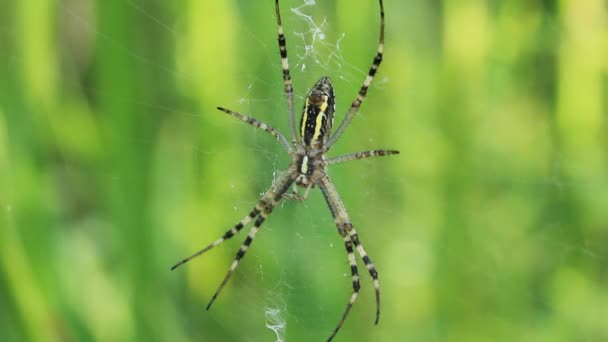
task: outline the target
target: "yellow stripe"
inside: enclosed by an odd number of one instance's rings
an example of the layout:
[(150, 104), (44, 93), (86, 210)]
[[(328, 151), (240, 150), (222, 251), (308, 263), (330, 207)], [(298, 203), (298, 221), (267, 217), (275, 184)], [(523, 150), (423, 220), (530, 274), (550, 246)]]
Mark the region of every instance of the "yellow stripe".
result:
[(317, 115), (316, 120), (315, 130), (312, 139), (314, 141), (318, 140), (321, 134), (321, 130), (323, 123), (323, 119), (325, 116), (325, 112), (328, 106), (328, 98), (327, 96), (323, 96), (323, 102), (320, 107), (320, 113)]
[(308, 156), (304, 156), (302, 161), (301, 168), (300, 172), (304, 174), (306, 174), (308, 170)]
[(307, 117), (309, 102), (308, 98), (307, 97), (306, 101), (302, 119), (301, 124), (301, 136), (304, 140), (306, 121), (307, 121)]

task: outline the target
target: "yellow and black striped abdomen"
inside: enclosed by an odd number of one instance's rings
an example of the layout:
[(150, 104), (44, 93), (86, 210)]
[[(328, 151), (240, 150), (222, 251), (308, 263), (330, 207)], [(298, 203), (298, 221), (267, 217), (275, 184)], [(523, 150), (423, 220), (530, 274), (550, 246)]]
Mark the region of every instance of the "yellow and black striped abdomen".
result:
[(323, 77), (317, 82), (309, 92), (307, 96), (300, 124), (300, 134), (304, 145), (310, 147), (321, 148), (328, 138), (332, 127), (335, 108), (335, 98), (331, 81), (328, 77)]

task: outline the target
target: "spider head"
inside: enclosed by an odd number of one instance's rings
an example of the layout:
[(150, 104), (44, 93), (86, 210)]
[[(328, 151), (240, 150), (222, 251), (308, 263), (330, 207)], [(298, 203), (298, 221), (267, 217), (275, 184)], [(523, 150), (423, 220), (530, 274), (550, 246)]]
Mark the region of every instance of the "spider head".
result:
[(307, 147), (311, 147), (317, 149), (323, 146), (329, 137), (333, 123), (335, 107), (335, 97), (333, 89), (333, 85), (329, 77), (324, 76), (311, 88), (306, 98), (300, 124), (300, 134), (302, 139), (302, 143)]

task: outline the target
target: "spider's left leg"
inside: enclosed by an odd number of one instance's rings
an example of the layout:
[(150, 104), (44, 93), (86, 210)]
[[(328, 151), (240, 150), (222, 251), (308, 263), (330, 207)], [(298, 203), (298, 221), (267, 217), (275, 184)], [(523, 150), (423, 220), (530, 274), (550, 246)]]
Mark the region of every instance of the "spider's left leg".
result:
[(265, 193), (260, 201), (266, 205), (264, 207), (260, 212), (248, 235), (240, 247), (228, 271), (220, 285), (212, 297), (206, 308), (208, 310), (216, 299), (223, 288), (231, 277), (238, 265), (240, 261), (248, 250), (260, 227), (277, 204), (281, 199), (283, 195), (289, 188), (294, 181), (295, 177), (293, 172), (289, 171), (276, 181), (269, 190)]
[(383, 1), (379, 0), (380, 12), (380, 27), (379, 42), (376, 55), (373, 60), (372, 64), (364, 81), (355, 99), (352, 103), (346, 115), (333, 135), (329, 139), (325, 145), (329, 149), (338, 139), (343, 133), (346, 128), (350, 123), (358, 111), (361, 104), (365, 99), (368, 89), (371, 84), (378, 69), (383, 59), (385, 26)]
[(222, 107), (217, 107), (217, 109), (236, 118), (253, 126), (261, 129), (267, 132), (277, 139), (280, 143), (291, 156), (293, 150), (291, 146), (285, 137), (276, 129), (267, 124), (260, 121), (256, 119), (242, 114)]
[(287, 52), (287, 46), (282, 24), (279, 6), (279, 0), (275, 0), (275, 10), (277, 19), (278, 41), (282, 67), (282, 74), (284, 82), (284, 90), (287, 101), (291, 134), (292, 141), (295, 142), (297, 138), (296, 133), (297, 129), (296, 126), (294, 110), (294, 103), (293, 86), (290, 74)]
[(320, 179), (318, 184), (325, 198), (336, 224), (338, 231), (344, 240), (351, 268), (353, 287), (353, 292), (341, 319), (328, 340), (329, 341), (335, 336), (343, 324), (349, 312), (357, 297), (360, 286), (358, 273), (355, 259), (353, 251), (353, 244), (361, 256), (373, 280), (376, 294), (376, 313), (375, 324), (379, 322), (380, 304), (380, 295), (378, 275), (373, 264), (365, 252), (361, 244), (342, 201), (333, 184), (326, 175)]
[(360, 243), (358, 235), (351, 223), (350, 225), (346, 225), (346, 228), (350, 236), (370, 275), (372, 277), (375, 290), (376, 298), (376, 316), (374, 324), (378, 324), (379, 320), (380, 310), (380, 291), (378, 273), (373, 263), (367, 254), (362, 244)]
[(345, 155), (335, 157), (325, 160), (325, 165), (329, 165), (334, 164), (355, 160), (378, 156), (384, 156), (398, 154), (401, 152), (394, 150), (372, 150), (370, 151), (366, 151), (353, 153)]

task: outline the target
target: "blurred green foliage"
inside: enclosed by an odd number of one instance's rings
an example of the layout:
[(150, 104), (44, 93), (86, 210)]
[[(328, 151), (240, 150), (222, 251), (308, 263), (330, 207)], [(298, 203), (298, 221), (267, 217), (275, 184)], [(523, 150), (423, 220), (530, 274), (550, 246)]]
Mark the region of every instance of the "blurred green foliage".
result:
[[(283, 96), (272, 1), (160, 1), (3, 0), (0, 4), (0, 341), (145, 341), (275, 341), (274, 327), (286, 341), (319, 341), (327, 337), (339, 318), (352, 287), (343, 246), (321, 195), (315, 190), (306, 203), (286, 203), (275, 210), (224, 292), (208, 313), (203, 309), (228, 268), (244, 234), (172, 273), (168, 267), (213, 240), (244, 216), (289, 161), (274, 139), (214, 110), (220, 105), (252, 115), (288, 133), (288, 119)], [(608, 8), (603, 0), (470, 0), (466, 1), (386, 0), (386, 57), (360, 113), (331, 155), (376, 148), (394, 148), (402, 151), (400, 156), (360, 161), (334, 167), (330, 171), (366, 247), (380, 272), (383, 300), (380, 325), (373, 327), (374, 307), (372, 285), (364, 271), (361, 294), (337, 341), (608, 341), (608, 49)], [(377, 2), (337, 0), (306, 6), (302, 0), (281, 3), (299, 109), (307, 88), (322, 75), (331, 76), (337, 89), (339, 121), (360, 85), (376, 49), (378, 29)]]

